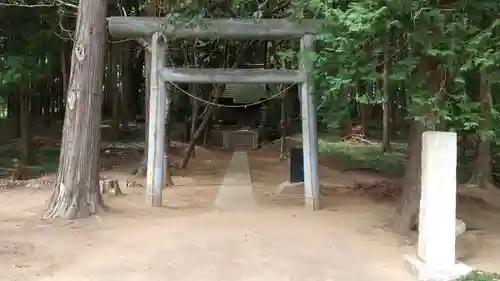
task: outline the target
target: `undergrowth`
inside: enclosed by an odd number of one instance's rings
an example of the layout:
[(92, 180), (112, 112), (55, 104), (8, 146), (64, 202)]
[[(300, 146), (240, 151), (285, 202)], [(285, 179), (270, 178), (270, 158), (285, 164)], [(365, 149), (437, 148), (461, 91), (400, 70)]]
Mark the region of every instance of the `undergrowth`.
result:
[(343, 164), (346, 168), (361, 169), (368, 169), (380, 172), (386, 174), (390, 174), (403, 175), (406, 163), (406, 144), (400, 143), (396, 143), (392, 145), (392, 152), (386, 154), (382, 151), (380, 143), (371, 143), (367, 144), (363, 143), (359, 143), (343, 142), (337, 139), (327, 138), (319, 139), (319, 153), (331, 157), (335, 161)]
[(500, 275), (499, 273), (495, 273), (478, 271), (475, 271), (470, 274), (460, 279), (462, 281), (500, 281)]
[[(41, 148), (34, 150), (36, 160), (36, 164), (32, 165), (26, 166), (26, 172), (29, 177), (35, 177), (47, 173), (56, 172), (59, 160), (60, 150), (59, 148)], [(14, 145), (5, 145), (0, 147), (0, 176), (6, 176), (11, 173), (14, 163), (14, 159), (19, 159), (19, 152)]]
[[(404, 175), (407, 159), (407, 144), (402, 142), (393, 142), (391, 145), (392, 152), (383, 153), (382, 148), (382, 144), (377, 141), (370, 140), (369, 143), (349, 142), (344, 142), (337, 138), (331, 137), (324, 137), (319, 140), (319, 153), (328, 156), (335, 162), (340, 163), (348, 169), (367, 169), (390, 175)], [(474, 156), (466, 155), (459, 155), (457, 176), (459, 182), (464, 182), (468, 180), (473, 170)]]

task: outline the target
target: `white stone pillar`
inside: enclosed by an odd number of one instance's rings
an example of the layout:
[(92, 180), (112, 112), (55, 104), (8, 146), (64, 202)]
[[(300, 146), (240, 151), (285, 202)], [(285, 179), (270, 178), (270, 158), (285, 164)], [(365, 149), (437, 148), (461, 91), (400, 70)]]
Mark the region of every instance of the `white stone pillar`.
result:
[(452, 132), (444, 132), (428, 131), (422, 135), (422, 156), (421, 193), (419, 221), (418, 249), (416, 258), (408, 257), (404, 258), (410, 263), (413, 272), (418, 276), (418, 280), (451, 280), (469, 273), (472, 269), (462, 264), (456, 264), (455, 251), (456, 234), (455, 230), (456, 224), (456, 206), (457, 184), (456, 178), (457, 158), (457, 134)]

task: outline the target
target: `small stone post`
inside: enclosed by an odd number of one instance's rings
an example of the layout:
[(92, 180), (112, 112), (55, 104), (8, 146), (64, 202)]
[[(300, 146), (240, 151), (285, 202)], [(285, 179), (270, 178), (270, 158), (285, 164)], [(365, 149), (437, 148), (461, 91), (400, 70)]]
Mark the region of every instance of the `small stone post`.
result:
[(463, 264), (456, 264), (455, 251), (456, 231), (456, 205), (457, 183), (456, 178), (457, 156), (457, 134), (452, 132), (444, 132), (428, 131), (422, 135), (422, 162), (421, 185), (421, 194), (419, 220), (418, 253), (417, 257), (404, 257), (410, 266), (413, 273), (418, 276), (418, 280), (430, 280), (434, 281), (445, 280), (453, 280), (469, 273), (472, 269)]

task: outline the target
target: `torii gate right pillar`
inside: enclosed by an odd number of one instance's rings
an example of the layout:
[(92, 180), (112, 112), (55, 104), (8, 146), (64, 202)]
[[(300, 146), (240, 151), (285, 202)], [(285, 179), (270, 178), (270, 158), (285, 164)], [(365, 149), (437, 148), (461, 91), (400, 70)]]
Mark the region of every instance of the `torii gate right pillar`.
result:
[(300, 70), (305, 79), (301, 86), (299, 91), (301, 103), (302, 136), (303, 154), (304, 164), (303, 162), (304, 180), (304, 195), (305, 207), (310, 210), (320, 210), (320, 188), (318, 168), (318, 148), (317, 119), (316, 108), (314, 102), (314, 83), (312, 79), (313, 63), (311, 56), (314, 50), (314, 35), (306, 34), (301, 39), (300, 45), (301, 49), (301, 57)]

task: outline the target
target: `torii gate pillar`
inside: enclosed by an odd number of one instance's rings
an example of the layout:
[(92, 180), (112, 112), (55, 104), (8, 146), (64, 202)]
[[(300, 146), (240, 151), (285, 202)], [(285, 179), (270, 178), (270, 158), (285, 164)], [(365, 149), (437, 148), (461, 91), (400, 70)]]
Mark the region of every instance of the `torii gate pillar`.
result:
[(164, 186), (164, 173), (165, 163), (164, 153), (165, 149), (164, 145), (165, 135), (165, 119), (166, 91), (165, 82), (158, 76), (158, 69), (165, 66), (165, 59), (166, 47), (165, 42), (161, 42), (161, 37), (159, 33), (154, 33), (151, 42), (151, 66), (149, 108), (148, 141), (147, 172), (146, 186), (148, 206), (162, 206), (162, 190)]
[(300, 70), (305, 79), (300, 88), (301, 111), (302, 127), (302, 138), (304, 166), (304, 198), (306, 208), (310, 210), (320, 210), (320, 187), (318, 169), (318, 148), (317, 119), (316, 108), (314, 104), (314, 87), (312, 78), (313, 62), (311, 56), (314, 46), (314, 35), (306, 34), (301, 39), (300, 45), (301, 49), (301, 57)]

